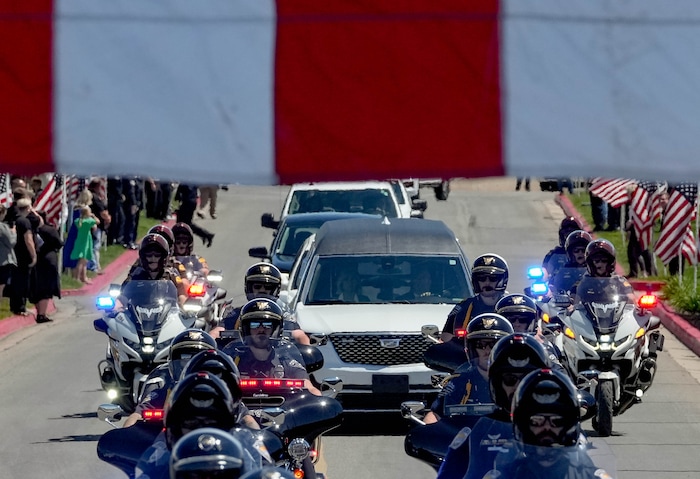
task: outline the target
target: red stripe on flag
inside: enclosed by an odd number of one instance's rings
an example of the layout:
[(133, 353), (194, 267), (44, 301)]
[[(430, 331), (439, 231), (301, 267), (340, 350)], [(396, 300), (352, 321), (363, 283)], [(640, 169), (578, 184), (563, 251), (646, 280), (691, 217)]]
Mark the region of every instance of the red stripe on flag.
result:
[(428, 2), (415, 0), (376, 0), (372, 2), (297, 0), (292, 2), (277, 2), (277, 22), (275, 81), (275, 133), (276, 167), (281, 183), (316, 180), (409, 177), (462, 176), (467, 169), (475, 176), (503, 175), (501, 132), (499, 33), (499, 4), (498, 0)]
[(53, 31), (52, 16), (53, 0), (0, 0), (0, 56), (2, 63), (0, 70), (0, 158), (11, 165), (14, 174), (32, 175), (54, 170), (52, 160), (52, 83)]
[(636, 184), (635, 180), (616, 178), (617, 179), (594, 178), (589, 189), (591, 193), (607, 202), (610, 207), (618, 207), (629, 202), (630, 198), (628, 193), (627, 188)]
[(697, 190), (695, 185), (688, 185), (682, 184), (674, 188), (670, 195), (668, 204), (665, 213), (660, 235), (654, 250), (655, 253), (664, 264), (668, 264), (673, 258), (679, 254), (679, 250), (686, 235), (695, 207), (695, 202)]

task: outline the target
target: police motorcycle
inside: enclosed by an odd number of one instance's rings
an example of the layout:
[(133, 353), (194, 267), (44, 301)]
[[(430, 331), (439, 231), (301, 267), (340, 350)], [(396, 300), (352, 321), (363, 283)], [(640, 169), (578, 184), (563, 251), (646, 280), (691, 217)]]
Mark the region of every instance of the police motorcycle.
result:
[(613, 417), (623, 413), (634, 404), (641, 402), (643, 396), (652, 384), (656, 370), (657, 352), (663, 349), (664, 337), (657, 329), (661, 321), (649, 311), (657, 305), (657, 298), (652, 295), (642, 295), (634, 305), (620, 286), (620, 278), (612, 278), (584, 276), (577, 288), (577, 301), (572, 311), (558, 313), (557, 319), (561, 324), (561, 338), (566, 367), (578, 386), (589, 390), (597, 401), (597, 411), (593, 419), (593, 427), (602, 436), (609, 436), (612, 432)]
[[(110, 400), (128, 412), (132, 412), (149, 373), (157, 366), (167, 361), (170, 343), (175, 336), (186, 329), (195, 327), (196, 317), (183, 312), (178, 305), (178, 297), (175, 285), (170, 280), (132, 280), (121, 287), (117, 285), (110, 286), (110, 295), (98, 297), (96, 302), (97, 308), (105, 312), (104, 316), (92, 322), (95, 330), (106, 335), (108, 340), (106, 358), (98, 362), (98, 372), (102, 387), (107, 393)], [(122, 304), (123, 308), (115, 309), (117, 300)]]
[[(305, 387), (304, 379), (285, 377), (285, 368), (280, 364), (275, 364), (273, 377), (246, 373), (247, 368), (242, 364), (246, 357), (250, 357), (249, 348), (241, 339), (239, 331), (224, 331), (221, 338), (217, 341), (222, 351), (232, 357), (241, 368), (241, 387), (243, 391), (243, 402), (265, 430), (274, 433), (281, 441), (284, 447), (274, 458), (277, 466), (290, 471), (297, 477), (324, 477), (315, 471), (314, 466), (318, 460), (321, 448), (321, 435), (341, 426), (342, 421), (342, 406), (335, 398), (342, 389), (342, 381), (338, 378), (330, 378), (323, 380), (320, 386), (323, 396), (312, 395)], [(270, 339), (275, 356), (304, 365), (307, 373), (321, 369), (323, 365), (323, 356), (316, 347), (295, 345), (291, 338)]]
[(191, 313), (197, 317), (197, 327), (209, 331), (219, 324), (222, 303), (228, 292), (219, 285), (223, 279), (223, 273), (219, 270), (210, 270), (205, 276), (202, 271), (202, 265), (196, 255), (174, 257), (185, 267), (185, 276), (190, 284), (187, 291), (188, 298), (182, 308), (186, 312)]

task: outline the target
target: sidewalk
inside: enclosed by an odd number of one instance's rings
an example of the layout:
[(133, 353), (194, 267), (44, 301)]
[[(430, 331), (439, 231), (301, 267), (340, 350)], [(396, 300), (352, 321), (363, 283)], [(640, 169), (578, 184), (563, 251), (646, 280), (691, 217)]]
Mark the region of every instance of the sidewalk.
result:
[[(92, 278), (92, 283), (85, 285), (79, 289), (62, 290), (62, 297), (82, 295), (96, 295), (105, 288), (116, 278), (130, 265), (135, 261), (138, 255), (137, 251), (133, 250), (125, 250), (125, 252), (118, 257), (111, 263), (103, 269), (104, 274)], [(13, 316), (0, 320), (0, 339), (20, 329), (33, 325), (37, 325), (35, 318), (35, 308), (29, 309), (30, 314), (26, 316)], [(55, 305), (52, 301), (49, 307), (49, 314), (56, 311)]]
[[(653, 313), (660, 318), (662, 324), (667, 329), (682, 343), (689, 349), (698, 356), (700, 356), (700, 331), (675, 312), (672, 307), (663, 303), (659, 303)], [(575, 208), (567, 196), (563, 195), (557, 195), (555, 201), (562, 209), (566, 215), (575, 217), (584, 228), (588, 231), (592, 230), (580, 213)], [(629, 280), (636, 291), (647, 292), (653, 292), (658, 290), (662, 285), (658, 282), (651, 282), (640, 279)], [(625, 275), (618, 263), (618, 274)]]

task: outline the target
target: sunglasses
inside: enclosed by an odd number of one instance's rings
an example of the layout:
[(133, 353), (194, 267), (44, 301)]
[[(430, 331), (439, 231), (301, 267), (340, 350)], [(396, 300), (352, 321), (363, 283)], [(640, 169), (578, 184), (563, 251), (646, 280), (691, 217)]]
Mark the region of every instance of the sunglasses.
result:
[(251, 286), (253, 290), (262, 290), (270, 292), (274, 290), (274, 286), (269, 285), (260, 283), (255, 283)]
[(514, 323), (519, 323), (528, 324), (535, 319), (525, 316), (513, 316), (508, 318), (512, 325)]
[(189, 239), (185, 239), (187, 238), (183, 239), (175, 239), (175, 244), (182, 244), (186, 245), (190, 243)]
[(564, 417), (560, 415), (532, 415), (529, 419), (530, 426), (537, 427), (544, 427), (545, 423), (549, 423), (551, 427), (557, 428), (564, 427)]
[(517, 385), (522, 378), (523, 376), (524, 375), (520, 374), (507, 373), (502, 376), (502, 384), (508, 387), (513, 387)]
[(273, 322), (269, 321), (254, 321), (250, 322), (250, 330), (262, 328), (271, 330), (273, 327)]
[(480, 282), (487, 282), (485, 281), (493, 282), (497, 282), (501, 279), (499, 275), (476, 275), (476, 280)]
[(593, 258), (592, 261), (594, 263), (601, 263), (608, 264), (609, 262), (607, 259), (603, 258)]
[(481, 350), (488, 349), (493, 349), (495, 342), (493, 341), (486, 341), (478, 340), (480, 341), (476, 341), (475, 346), (476, 349), (483, 349)]
[(582, 254), (580, 253), (585, 253), (585, 248), (581, 247), (576, 247), (578, 248), (573, 248), (573, 253), (577, 253)]
[(147, 252), (143, 255), (147, 258), (161, 258), (162, 256), (163, 255), (157, 252)]

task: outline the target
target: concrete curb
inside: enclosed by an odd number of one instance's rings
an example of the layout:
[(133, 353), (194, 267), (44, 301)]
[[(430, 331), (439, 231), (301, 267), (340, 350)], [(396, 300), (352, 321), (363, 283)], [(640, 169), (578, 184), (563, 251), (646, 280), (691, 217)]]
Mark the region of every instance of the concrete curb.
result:
[[(700, 356), (700, 331), (686, 320), (676, 313), (670, 305), (660, 302), (653, 312), (659, 317), (663, 326), (667, 329), (682, 343), (689, 349), (698, 356)], [(565, 195), (557, 195), (554, 200), (562, 209), (566, 215), (575, 217), (586, 230), (591, 231), (590, 227), (582, 216), (575, 208), (569, 198)], [(660, 290), (663, 286), (663, 282), (657, 281), (629, 280), (636, 291), (645, 292), (655, 292)], [(618, 264), (617, 271), (618, 274), (625, 275), (621, 268)]]

